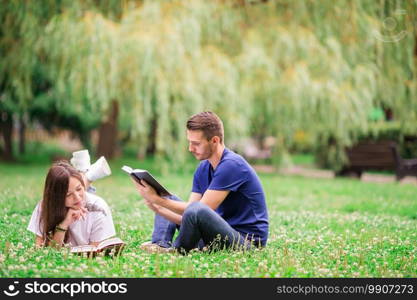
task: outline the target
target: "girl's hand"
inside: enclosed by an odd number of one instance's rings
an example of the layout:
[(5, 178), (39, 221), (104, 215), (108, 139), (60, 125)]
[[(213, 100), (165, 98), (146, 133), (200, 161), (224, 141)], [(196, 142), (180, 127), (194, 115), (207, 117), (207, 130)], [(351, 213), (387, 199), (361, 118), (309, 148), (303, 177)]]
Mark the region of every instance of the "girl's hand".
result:
[(61, 227), (64, 229), (68, 229), (68, 227), (76, 221), (80, 219), (85, 217), (87, 213), (87, 209), (84, 207), (80, 207), (80, 209), (78, 209), (68, 208), (68, 210), (66, 216), (64, 220), (60, 225), (59, 227)]

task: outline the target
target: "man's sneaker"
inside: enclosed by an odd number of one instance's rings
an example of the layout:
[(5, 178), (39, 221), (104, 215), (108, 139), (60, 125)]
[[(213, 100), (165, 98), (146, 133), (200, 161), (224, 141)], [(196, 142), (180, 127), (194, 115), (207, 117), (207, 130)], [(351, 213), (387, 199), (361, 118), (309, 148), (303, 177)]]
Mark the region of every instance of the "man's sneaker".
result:
[(167, 248), (159, 246), (158, 244), (153, 243), (150, 241), (146, 242), (145, 241), (142, 245), (141, 243), (140, 249), (141, 249), (149, 253), (175, 253), (176, 251), (176, 249), (172, 247)]

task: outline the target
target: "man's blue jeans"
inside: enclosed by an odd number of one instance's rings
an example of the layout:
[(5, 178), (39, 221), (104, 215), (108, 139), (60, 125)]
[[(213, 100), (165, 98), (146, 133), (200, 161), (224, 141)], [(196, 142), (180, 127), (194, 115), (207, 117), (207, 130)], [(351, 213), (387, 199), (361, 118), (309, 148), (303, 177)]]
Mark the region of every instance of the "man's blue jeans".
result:
[[(164, 247), (170, 247), (172, 244), (172, 239), (177, 228), (179, 228), (179, 234), (173, 245), (177, 249), (182, 252), (187, 252), (195, 248), (201, 248), (206, 247), (210, 250), (219, 250), (228, 248), (239, 249), (248, 249), (250, 245), (241, 234), (230, 226), (227, 222), (208, 206), (200, 202), (195, 202), (188, 205), (182, 217), (182, 222), (180, 227), (174, 223), (157, 214), (155, 215), (154, 230), (152, 236), (152, 242)], [(177, 201), (181, 201), (177, 196), (170, 196), (169, 199)]]
[[(157, 214), (155, 214), (154, 225), (151, 242), (160, 246), (167, 248), (172, 247), (172, 240), (174, 235), (177, 228), (179, 229), (179, 225), (176, 224)], [(176, 201), (183, 201), (174, 195), (165, 197), (166, 198)]]

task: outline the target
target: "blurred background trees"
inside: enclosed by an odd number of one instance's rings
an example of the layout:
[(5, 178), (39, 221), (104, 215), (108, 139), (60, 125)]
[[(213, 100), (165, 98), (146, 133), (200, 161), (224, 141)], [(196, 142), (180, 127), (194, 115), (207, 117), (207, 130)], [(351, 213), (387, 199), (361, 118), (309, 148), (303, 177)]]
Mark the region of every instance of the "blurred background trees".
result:
[[(25, 129), (40, 125), (46, 130), (67, 129), (74, 133), (85, 147), (109, 158), (115, 155), (117, 147), (133, 147), (139, 157), (153, 155), (175, 167), (180, 167), (187, 158), (185, 123), (189, 116), (200, 111), (211, 110), (219, 114), (225, 124), (227, 145), (241, 145), (245, 138), (252, 138), (261, 149), (269, 138), (273, 158), (278, 162), (289, 151), (306, 151), (314, 153), (322, 166), (338, 169), (345, 160), (343, 149), (363, 137), (378, 137), (388, 133), (400, 142), (407, 136), (417, 136), (416, 66), (417, 62), (417, 2), (395, 0), (287, 1), (155, 1), (111, 0), (103, 1), (59, 0), (25, 1), (3, 1), (0, 10), (1, 29), (0, 38), (0, 96), (1, 156), (10, 161), (16, 152), (25, 152)], [(18, 150), (13, 150), (13, 139), (17, 140)], [(91, 133), (99, 133), (94, 144)], [(13, 136), (13, 127), (19, 134)]]

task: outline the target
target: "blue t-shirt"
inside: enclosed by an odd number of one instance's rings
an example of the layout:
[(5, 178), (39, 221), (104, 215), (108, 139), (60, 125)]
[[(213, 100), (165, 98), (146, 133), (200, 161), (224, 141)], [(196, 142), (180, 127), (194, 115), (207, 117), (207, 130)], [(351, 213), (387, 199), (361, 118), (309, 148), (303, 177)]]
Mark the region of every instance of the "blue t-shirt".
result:
[(206, 190), (227, 190), (231, 192), (228, 195), (215, 211), (232, 227), (244, 236), (256, 242), (260, 241), (263, 246), (265, 245), (268, 237), (268, 215), (265, 200), (265, 195), (259, 178), (253, 168), (248, 164), (244, 158), (230, 150), (225, 148), (220, 161), (214, 171), (208, 160), (202, 161), (194, 174), (192, 192), (204, 194)]

